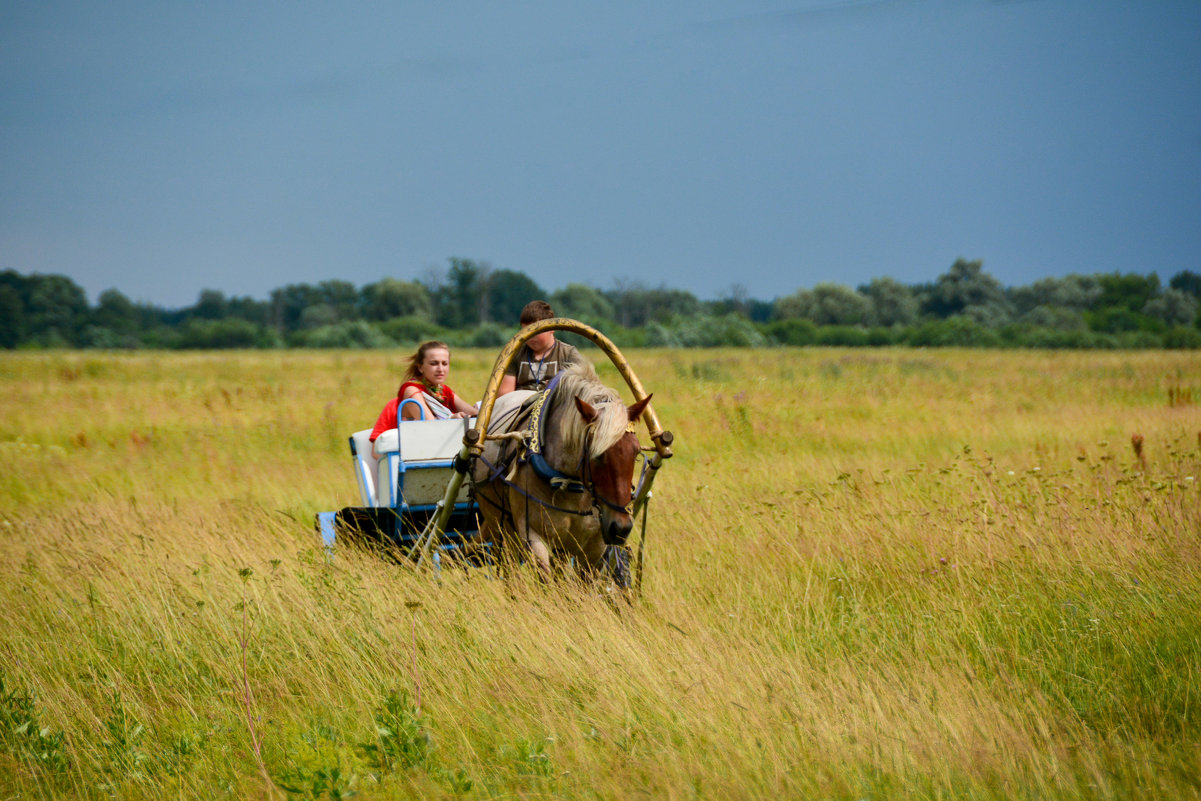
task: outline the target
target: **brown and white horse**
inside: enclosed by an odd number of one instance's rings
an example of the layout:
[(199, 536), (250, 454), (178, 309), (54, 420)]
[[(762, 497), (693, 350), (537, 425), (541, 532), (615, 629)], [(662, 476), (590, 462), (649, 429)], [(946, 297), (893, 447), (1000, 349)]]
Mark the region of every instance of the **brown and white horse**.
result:
[[(594, 575), (602, 570), (608, 546), (623, 546), (633, 526), (631, 511), (634, 471), (640, 448), (634, 425), (651, 397), (627, 407), (616, 391), (602, 385), (590, 363), (580, 363), (559, 374), (547, 389), (532, 396), (522, 413), (495, 417), (481, 457), (477, 459), (472, 476), (481, 516), (481, 534), (486, 541), (502, 542), (506, 560), (533, 560), (543, 577), (551, 576), (551, 554), (558, 551), (573, 558), (582, 575)], [(508, 438), (492, 439), (507, 432)]]

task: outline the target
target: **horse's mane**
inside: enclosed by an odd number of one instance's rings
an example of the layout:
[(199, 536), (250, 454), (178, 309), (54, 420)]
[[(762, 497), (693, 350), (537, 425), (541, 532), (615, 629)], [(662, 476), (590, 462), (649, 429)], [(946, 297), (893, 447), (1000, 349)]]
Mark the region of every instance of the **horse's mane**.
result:
[[(593, 429), (591, 451), (595, 456), (603, 453), (613, 446), (624, 434), (629, 421), (627, 409), (618, 392), (603, 385), (590, 362), (584, 361), (571, 366), (561, 374), (552, 404), (553, 409), (569, 409), (568, 413), (560, 415), (564, 445), (564, 454), (567, 460), (573, 462), (578, 459), (584, 447), (585, 439), (589, 428)], [(573, 397), (578, 397), (598, 410), (598, 417), (594, 423), (587, 425), (574, 408)]]

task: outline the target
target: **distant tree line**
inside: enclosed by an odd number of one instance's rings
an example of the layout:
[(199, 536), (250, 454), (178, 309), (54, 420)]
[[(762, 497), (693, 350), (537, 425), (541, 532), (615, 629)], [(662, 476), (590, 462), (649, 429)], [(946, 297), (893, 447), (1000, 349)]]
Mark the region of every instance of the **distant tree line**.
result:
[(720, 299), (701, 301), (688, 291), (621, 280), (607, 291), (575, 282), (549, 293), (520, 271), (491, 268), (487, 263), (455, 258), (417, 282), (388, 278), (360, 287), (341, 280), (289, 285), (273, 290), (267, 300), (227, 296), (215, 288), (202, 291), (194, 305), (174, 310), (132, 301), (117, 289), (105, 290), (91, 306), (84, 291), (66, 276), (0, 271), (0, 348), (203, 349), (234, 348), (363, 348), (408, 347), (423, 339), (441, 338), (456, 346), (498, 347), (515, 331), (520, 310), (529, 299), (547, 298), (560, 316), (573, 317), (597, 327), (622, 346), (689, 347), (799, 345), (881, 346), (886, 345), (1066, 348), (1201, 348), (1201, 274), (1181, 270), (1164, 287), (1156, 274), (1099, 274), (1046, 278), (1027, 286), (1005, 288), (976, 261), (959, 259), (932, 283), (906, 285), (885, 276), (853, 289), (837, 283), (821, 283), (769, 302), (750, 298), (737, 286)]

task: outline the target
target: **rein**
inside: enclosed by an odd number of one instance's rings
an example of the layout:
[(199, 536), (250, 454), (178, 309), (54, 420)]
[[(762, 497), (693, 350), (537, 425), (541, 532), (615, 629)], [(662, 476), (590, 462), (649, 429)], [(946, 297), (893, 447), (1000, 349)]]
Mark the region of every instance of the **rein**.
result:
[[(561, 507), (535, 497), (509, 478), (504, 477), (499, 479), (506, 485), (527, 499), (541, 506), (552, 510), (584, 517), (595, 515), (594, 507), (583, 511)], [(503, 466), (495, 465), (482, 456), (477, 457), (492, 473), (488, 480), (494, 480), (499, 477), (503, 471)], [(494, 506), (507, 512), (508, 510), (502, 508), (500, 504), (493, 502), (489, 499), (485, 499)], [(594, 499), (598, 496), (593, 495)]]

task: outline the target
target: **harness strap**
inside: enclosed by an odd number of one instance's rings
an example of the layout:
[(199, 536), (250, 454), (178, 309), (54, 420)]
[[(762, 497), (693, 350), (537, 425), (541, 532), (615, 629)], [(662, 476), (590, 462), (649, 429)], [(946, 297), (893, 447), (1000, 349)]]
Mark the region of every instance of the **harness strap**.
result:
[[(494, 481), (499, 478), (505, 484), (523, 496), (539, 505), (552, 510), (584, 517), (594, 515), (593, 508), (583, 511), (561, 507), (535, 497), (507, 477), (500, 478), (504, 468), (494, 464), (481, 455), (477, 458), (490, 470), (489, 482)], [(489, 503), (498, 508), (508, 512), (505, 508), (489, 499)]]
[(527, 452), (527, 456), (524, 461), (531, 466), (539, 477), (557, 489), (579, 494), (587, 491), (586, 485), (579, 479), (557, 471), (548, 464), (542, 454), (537, 452)]

